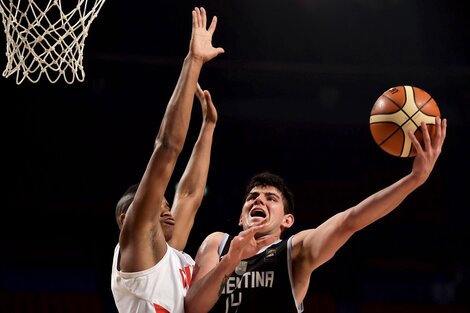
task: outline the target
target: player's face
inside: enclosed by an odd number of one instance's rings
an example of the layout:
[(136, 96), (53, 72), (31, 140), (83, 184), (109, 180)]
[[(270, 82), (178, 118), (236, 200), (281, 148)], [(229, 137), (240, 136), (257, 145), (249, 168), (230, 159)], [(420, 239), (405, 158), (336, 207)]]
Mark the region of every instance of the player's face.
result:
[(162, 202), (162, 210), (160, 216), (160, 221), (165, 238), (167, 242), (172, 238), (174, 226), (175, 221), (171, 213), (169, 205), (166, 199), (165, 198)]
[(249, 228), (254, 225), (263, 224), (265, 225), (256, 237), (268, 234), (280, 235), (283, 228), (292, 226), (291, 219), (293, 223), (293, 218), (291, 214), (284, 214), (284, 208), (283, 197), (280, 191), (276, 188), (271, 186), (264, 187), (258, 186), (260, 187), (254, 187), (247, 196), (244, 203), (240, 219), (240, 225), (245, 229)]

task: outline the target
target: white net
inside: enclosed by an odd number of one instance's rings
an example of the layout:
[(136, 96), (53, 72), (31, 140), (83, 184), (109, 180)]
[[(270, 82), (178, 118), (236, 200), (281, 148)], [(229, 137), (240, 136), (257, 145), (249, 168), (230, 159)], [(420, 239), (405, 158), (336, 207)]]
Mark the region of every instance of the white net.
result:
[(83, 66), (83, 52), (90, 25), (97, 16), (105, 0), (76, 0), (76, 5), (70, 3), (75, 0), (65, 0), (66, 4), (62, 4), (60, 0), (46, 0), (47, 4), (39, 5), (33, 0), (0, 0), (0, 11), (6, 35), (6, 48), (7, 64), (2, 76), (6, 78), (16, 73), (16, 83), (20, 84), (26, 79), (34, 83), (38, 82), (43, 74), (52, 83), (57, 82), (62, 76), (67, 84), (71, 84), (76, 80), (83, 82), (85, 77), (85, 72)]

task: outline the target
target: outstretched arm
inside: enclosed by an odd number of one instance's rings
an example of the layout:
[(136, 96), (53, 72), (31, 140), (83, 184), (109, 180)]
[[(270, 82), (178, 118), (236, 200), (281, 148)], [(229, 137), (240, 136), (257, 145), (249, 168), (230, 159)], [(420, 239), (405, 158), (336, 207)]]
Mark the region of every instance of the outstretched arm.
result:
[(184, 61), (182, 69), (174, 91), (168, 104), (156, 138), (154, 149), (137, 191), (133, 202), (127, 212), (119, 241), (121, 249), (120, 270), (128, 272), (140, 271), (155, 265), (165, 254), (167, 247), (160, 223), (160, 216), (165, 192), (179, 155), (183, 147), (188, 128), (197, 83), (203, 64), (225, 51), (221, 48), (214, 48), (211, 43), (213, 33), (216, 27), (217, 20), (215, 16), (207, 30), (207, 15), (203, 8), (195, 8), (192, 12), (192, 34), (188, 53)]
[(424, 146), (420, 144), (412, 132), (409, 135), (417, 151), (411, 172), (393, 184), (373, 194), (355, 206), (337, 214), (326, 221), (317, 228), (300, 232), (293, 237), (294, 282), (297, 300), (303, 299), (307, 290), (310, 275), (313, 270), (334, 256), (337, 251), (353, 234), (388, 214), (396, 208), (409, 195), (427, 180), (440, 154), (446, 135), (447, 121), (436, 117), (436, 133), (432, 141), (424, 123), (420, 126), (423, 132)]
[(185, 246), (194, 222), (195, 216), (204, 196), (210, 161), (211, 150), (213, 135), (217, 120), (217, 112), (212, 100), (211, 95), (208, 90), (202, 90), (198, 83), (196, 93), (201, 105), (203, 116), (202, 124), (198, 138), (195, 144), (190, 158), (181, 179), (178, 184), (173, 203), (172, 209), (172, 214), (175, 220), (175, 226), (172, 239), (168, 242), (171, 246), (179, 250), (183, 250)]

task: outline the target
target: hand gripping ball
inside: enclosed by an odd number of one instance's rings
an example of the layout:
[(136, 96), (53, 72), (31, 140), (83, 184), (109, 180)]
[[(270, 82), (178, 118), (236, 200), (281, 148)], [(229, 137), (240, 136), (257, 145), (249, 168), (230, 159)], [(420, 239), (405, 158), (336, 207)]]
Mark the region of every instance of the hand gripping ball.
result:
[(425, 91), (419, 88), (412, 86), (399, 86), (388, 89), (375, 101), (370, 114), (370, 130), (374, 140), (382, 150), (394, 156), (403, 157), (412, 157), (416, 155), (416, 151), (408, 134), (409, 131), (413, 131), (419, 142), (423, 145), (423, 138), (420, 126), (422, 121), (424, 121), (432, 138), (434, 136), (435, 124), (435, 117), (440, 115), (440, 111), (434, 99)]

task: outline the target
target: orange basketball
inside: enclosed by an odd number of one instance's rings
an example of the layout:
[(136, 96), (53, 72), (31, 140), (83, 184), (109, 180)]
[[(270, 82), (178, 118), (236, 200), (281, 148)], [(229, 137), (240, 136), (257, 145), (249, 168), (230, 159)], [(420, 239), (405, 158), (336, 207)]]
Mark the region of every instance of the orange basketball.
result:
[(370, 131), (376, 143), (386, 152), (394, 156), (403, 157), (412, 157), (416, 155), (416, 151), (408, 134), (411, 130), (423, 146), (422, 132), (420, 126), (422, 121), (426, 122), (431, 138), (434, 136), (435, 124), (435, 117), (440, 115), (440, 111), (434, 99), (425, 91), (419, 88), (412, 86), (398, 86), (389, 89), (382, 94), (375, 102), (371, 111), (370, 118)]

